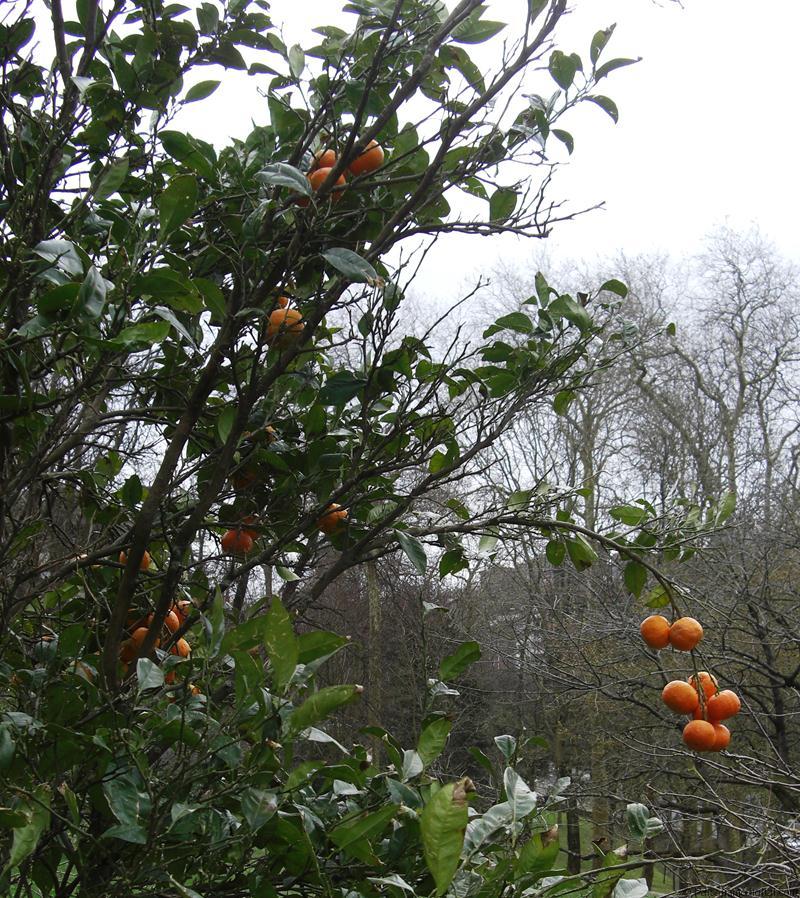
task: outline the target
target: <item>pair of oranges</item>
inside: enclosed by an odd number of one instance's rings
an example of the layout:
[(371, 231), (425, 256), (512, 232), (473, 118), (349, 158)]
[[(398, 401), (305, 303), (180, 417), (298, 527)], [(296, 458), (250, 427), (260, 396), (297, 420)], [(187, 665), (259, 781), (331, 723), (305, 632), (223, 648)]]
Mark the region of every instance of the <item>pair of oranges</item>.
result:
[[(674, 680), (666, 684), (662, 692), (662, 701), (675, 713), (692, 715), (693, 719), (684, 726), (682, 735), (684, 743), (694, 751), (719, 751), (727, 748), (731, 740), (731, 732), (720, 722), (736, 715), (741, 707), (740, 699), (731, 689), (719, 691), (717, 679), (705, 670), (685, 680)], [(695, 618), (683, 617), (671, 623), (661, 615), (651, 615), (640, 624), (640, 632), (646, 644), (651, 648), (659, 650), (669, 645), (680, 651), (692, 651), (703, 638), (703, 628)]]
[[(307, 175), (312, 191), (317, 192), (327, 180), (338, 161), (338, 156), (335, 150), (330, 148), (326, 148), (315, 153), (311, 170)], [(364, 150), (348, 166), (348, 170), (353, 177), (373, 173), (382, 165), (385, 157), (384, 150), (377, 141), (371, 140)], [(346, 182), (344, 172), (337, 179), (331, 192), (331, 202), (337, 202), (341, 199)], [(299, 201), (299, 205), (306, 206), (310, 203), (308, 198), (304, 198)]]
[[(259, 534), (258, 526), (259, 522), (257, 516), (249, 515), (242, 519), (240, 526), (236, 529), (229, 529), (223, 536), (221, 542), (223, 553), (229, 555), (245, 555), (250, 553)], [(317, 521), (316, 526), (322, 533), (329, 535), (339, 531), (345, 524), (348, 514), (347, 510), (335, 503), (331, 503)]]

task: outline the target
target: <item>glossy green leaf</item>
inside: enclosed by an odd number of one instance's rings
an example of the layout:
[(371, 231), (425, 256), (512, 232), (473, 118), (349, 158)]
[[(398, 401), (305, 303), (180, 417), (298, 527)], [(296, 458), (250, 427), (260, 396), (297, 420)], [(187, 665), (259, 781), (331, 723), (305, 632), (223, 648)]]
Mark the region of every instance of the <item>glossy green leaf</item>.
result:
[(124, 181), (129, 169), (129, 160), (125, 158), (113, 161), (106, 169), (99, 182), (94, 194), (94, 199), (99, 202), (104, 200), (116, 193)]
[(218, 80), (205, 80), (194, 85), (187, 91), (184, 100), (187, 104), (205, 99), (213, 94), (219, 86), (221, 82)]
[(583, 98), (597, 105), (609, 115), (615, 123), (618, 122), (619, 116), (618, 109), (614, 101), (606, 96), (600, 95), (593, 95)]
[(429, 799), (421, 815), (420, 828), (426, 863), (434, 879), (437, 895), (443, 895), (452, 881), (458, 868), (468, 819), (466, 802), (457, 800), (454, 794), (456, 783), (450, 783), (444, 786)]
[(419, 737), (416, 750), (426, 767), (440, 756), (445, 749), (452, 726), (452, 722), (445, 718), (435, 718), (423, 728)]
[(566, 555), (566, 545), (561, 540), (549, 540), (546, 546), (545, 551), (547, 559), (551, 564), (557, 567), (563, 563)]
[(380, 837), (398, 811), (398, 806), (390, 804), (374, 812), (347, 820), (332, 829), (329, 834), (329, 838), (337, 847), (367, 864), (376, 865), (380, 863), (373, 853), (369, 842)]
[(404, 531), (394, 530), (394, 533), (402, 549), (408, 558), (412, 563), (420, 575), (424, 575), (427, 568), (427, 557), (422, 543), (414, 537)]
[(372, 265), (356, 253), (349, 249), (336, 247), (322, 253), (323, 258), (334, 268), (350, 280), (354, 282), (361, 282), (374, 285), (378, 283), (378, 276)]
[(646, 568), (637, 561), (631, 560), (626, 564), (623, 575), (625, 585), (629, 592), (637, 598), (640, 596), (647, 582), (648, 573)]
[(50, 787), (46, 785), (41, 785), (36, 787), (31, 798), (23, 800), (15, 809), (16, 813), (22, 815), (24, 819), (24, 824), (14, 826), (10, 854), (3, 870), (4, 873), (17, 867), (25, 861), (35, 850), (42, 835), (50, 824), (50, 814), (51, 794)]
[(312, 694), (306, 701), (293, 711), (289, 717), (287, 727), (289, 734), (296, 734), (330, 716), (333, 711), (355, 699), (362, 691), (361, 687), (353, 685), (337, 685), (323, 688)]
[(575, 54), (566, 55), (563, 51), (555, 50), (551, 54), (548, 66), (551, 75), (558, 85), (565, 90), (571, 86), (573, 82), (580, 65), (580, 58)]
[(481, 653), (480, 647), (476, 641), (468, 641), (461, 644), (455, 651), (444, 658), (441, 662), (439, 668), (439, 675), (442, 680), (449, 680), (459, 676), (462, 673), (471, 665), (480, 659)]
[(266, 624), (264, 632), (264, 644), (272, 666), (273, 690), (279, 694), (288, 685), (294, 673), (299, 657), (299, 648), (290, 617), (277, 595), (272, 601), (269, 611), (266, 616)]
[(510, 218), (516, 206), (518, 198), (516, 191), (508, 189), (502, 188), (495, 191), (491, 196), (489, 208), (491, 221), (502, 222)]
[(166, 188), (160, 196), (157, 203), (159, 212), (160, 231), (159, 236), (163, 239), (185, 223), (196, 210), (199, 192), (197, 181), (193, 175), (178, 175), (171, 180)]
[(283, 162), (268, 164), (256, 175), (256, 179), (262, 184), (287, 187), (296, 192), (306, 196), (311, 196), (311, 187), (307, 176), (295, 167)]

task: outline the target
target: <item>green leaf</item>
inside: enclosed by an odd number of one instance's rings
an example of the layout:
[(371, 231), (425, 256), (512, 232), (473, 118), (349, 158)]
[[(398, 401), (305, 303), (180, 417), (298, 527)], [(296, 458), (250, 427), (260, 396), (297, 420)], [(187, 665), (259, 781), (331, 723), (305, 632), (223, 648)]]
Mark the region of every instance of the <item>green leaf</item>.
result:
[(513, 756), (516, 751), (517, 745), (516, 739), (510, 735), (506, 734), (494, 737), (494, 741), (497, 747), (503, 755), (506, 761), (510, 763)]
[(644, 602), (646, 606), (652, 609), (664, 608), (670, 604), (668, 595), (662, 584), (658, 584), (644, 595)]
[(94, 266), (90, 266), (85, 278), (78, 292), (77, 303), (81, 312), (89, 318), (97, 318), (102, 314), (106, 298), (106, 283), (102, 276)]
[(83, 262), (75, 247), (71, 242), (63, 240), (47, 240), (39, 243), (33, 248), (33, 252), (55, 265), (71, 276), (82, 276), (84, 272)]
[(505, 23), (493, 21), (481, 21), (476, 14), (471, 14), (454, 29), (452, 33), (453, 42), (464, 44), (477, 44), (485, 42), (505, 28)]
[(440, 788), (426, 804), (420, 818), (420, 829), (426, 863), (434, 879), (437, 895), (443, 895), (452, 881), (458, 867), (468, 819), (466, 802), (453, 799), (456, 783), (450, 783)]
[(590, 59), (594, 65), (614, 32), (616, 25), (611, 25), (609, 28), (601, 30), (595, 33), (591, 42), (590, 49)]
[(627, 525), (632, 526), (640, 524), (648, 515), (647, 509), (639, 506), (624, 505), (622, 506), (614, 506), (609, 509), (609, 514), (615, 519)]
[(523, 334), (529, 334), (533, 332), (534, 328), (532, 321), (525, 313), (518, 311), (501, 317), (496, 320), (495, 323), (486, 330), (483, 335), (484, 338), (488, 337), (501, 330), (511, 330)]
[(439, 668), (439, 675), (441, 680), (449, 680), (458, 676), (474, 663), (480, 659), (481, 655), (481, 651), (477, 642), (473, 641), (463, 642), (452, 654), (445, 657), (441, 662)]
[(177, 131), (166, 130), (159, 133), (159, 138), (165, 151), (173, 158), (190, 168), (200, 175), (208, 180), (214, 180), (216, 176), (214, 162), (215, 154), (212, 146), (196, 138)]
[(424, 575), (427, 568), (427, 557), (422, 543), (414, 537), (400, 530), (394, 530), (394, 533), (401, 547), (420, 575)]
[(511, 216), (515, 209), (518, 197), (517, 193), (513, 190), (504, 188), (500, 188), (493, 193), (490, 200), (489, 208), (491, 221), (496, 221), (501, 222), (506, 220)]
[(511, 812), (512, 824), (526, 817), (537, 807), (537, 796), (513, 768), (507, 767), (504, 772), (504, 785), (506, 796)]
[(269, 611), (266, 617), (266, 624), (264, 632), (264, 644), (271, 663), (273, 674), (273, 689), (279, 693), (288, 685), (294, 673), (299, 657), (299, 648), (290, 617), (277, 595), (273, 600)]
[(595, 80), (598, 81), (615, 70), (635, 64), (641, 61), (641, 58), (632, 59), (628, 58), (616, 58), (605, 63), (597, 68), (595, 72)]
[(558, 85), (565, 90), (570, 87), (580, 66), (580, 58), (575, 54), (568, 55), (559, 50), (555, 50), (551, 55), (548, 66), (551, 75)]
[(439, 562), (439, 575), (441, 579), (449, 574), (453, 574), (468, 568), (469, 564), (464, 556), (463, 550), (459, 547), (445, 552)]
[(105, 200), (116, 192), (122, 184), (128, 172), (129, 166), (129, 161), (126, 157), (111, 163), (104, 172), (94, 193), (94, 199), (99, 202)]
[(626, 809), (626, 820), (629, 832), (634, 839), (641, 841), (647, 836), (647, 822), (649, 815), (648, 809), (644, 804), (638, 803), (629, 803)]
[(534, 833), (528, 841), (522, 846), (515, 864), (515, 870), (516, 878), (526, 875), (538, 877), (551, 870), (558, 856), (560, 846), (558, 838), (553, 838), (545, 846), (543, 833)]
[(323, 688), (314, 693), (301, 705), (292, 712), (288, 719), (287, 730), (290, 735), (295, 735), (329, 716), (333, 711), (355, 699), (362, 691), (362, 687), (353, 685), (337, 685)]
[(140, 693), (148, 689), (161, 688), (164, 684), (164, 673), (161, 667), (156, 664), (148, 658), (139, 658), (137, 662), (137, 670), (138, 692)]
[(219, 80), (205, 80), (194, 85), (188, 90), (184, 98), (184, 103), (189, 103), (205, 99), (214, 93), (221, 83)]
[(647, 569), (637, 561), (631, 560), (626, 565), (624, 571), (624, 583), (629, 592), (637, 598), (640, 596), (643, 589), (646, 584), (648, 575)]
[(130, 843), (143, 845), (147, 844), (147, 833), (142, 827), (134, 824), (121, 824), (112, 826), (103, 833), (101, 839), (113, 838)]
[(242, 794), (241, 802), (242, 812), (250, 828), (254, 832), (262, 827), (275, 814), (278, 804), (275, 792), (269, 792), (254, 788), (246, 788)]
[(602, 95), (593, 95), (587, 96), (584, 99), (597, 105), (609, 115), (616, 124), (619, 117), (618, 109), (614, 101), (607, 97)]
[(228, 406), (223, 408), (217, 419), (216, 428), (219, 439), (222, 444), (226, 443), (233, 427), (237, 412), (235, 406)]
[(13, 837), (9, 858), (3, 870), (3, 874), (17, 867), (34, 852), (42, 835), (48, 828), (50, 824), (50, 810), (51, 796), (50, 787), (46, 785), (40, 785), (34, 790), (32, 798), (24, 800), (14, 809), (16, 813), (23, 815), (25, 822), (13, 828)]
[(347, 638), (331, 632), (319, 630), (314, 630), (298, 635), (298, 663), (308, 664), (321, 658), (325, 658), (333, 654), (341, 648), (349, 644), (349, 640)]
[(545, 554), (548, 561), (554, 566), (559, 567), (563, 562), (566, 555), (566, 546), (562, 541), (553, 539), (548, 542), (545, 549)]
[(565, 416), (568, 409), (573, 400), (577, 397), (577, 393), (571, 390), (561, 390), (555, 395), (553, 402), (554, 411), (560, 416)]
[(597, 553), (581, 534), (575, 534), (574, 537), (566, 540), (567, 552), (573, 564), (578, 571), (582, 571), (588, 568), (598, 557)]
[(379, 838), (398, 811), (398, 805), (390, 804), (374, 812), (347, 820), (333, 828), (329, 833), (329, 838), (337, 847), (367, 864), (376, 865), (380, 863), (373, 853), (369, 841)]
[(120, 332), (110, 343), (126, 348), (137, 345), (151, 345), (163, 342), (169, 334), (170, 323), (165, 321), (145, 322), (127, 327)]
[(570, 133), (564, 130), (553, 128), (550, 133), (564, 144), (570, 156), (574, 150), (574, 138)]
[(173, 178), (158, 199), (159, 218), (160, 224), (159, 238), (163, 239), (182, 225), (196, 210), (199, 192), (197, 180), (193, 175), (178, 175)]
[(614, 293), (624, 299), (628, 294), (628, 288), (624, 283), (616, 279), (610, 279), (603, 284), (600, 288), (600, 291), (608, 291)]
[(726, 492), (718, 503), (713, 521), (717, 526), (725, 522), (735, 510), (736, 504), (736, 495), (732, 492)]
[(354, 282), (362, 282), (374, 286), (379, 284), (379, 279), (375, 270), (372, 265), (356, 253), (346, 248), (333, 248), (322, 253), (323, 258), (333, 267)]
[(318, 401), (321, 405), (330, 406), (343, 406), (362, 392), (368, 383), (366, 378), (358, 376), (347, 370), (341, 370), (328, 377), (318, 396)]
[(610, 898), (611, 895), (617, 883), (621, 880), (624, 875), (625, 870), (608, 870), (604, 868), (613, 867), (623, 863), (625, 859), (619, 855), (614, 851), (609, 851), (603, 858), (602, 870), (596, 874), (595, 882), (591, 894), (592, 898)]
[(590, 330), (592, 326), (592, 318), (583, 306), (570, 296), (565, 294), (560, 296), (549, 304), (547, 312), (551, 315), (564, 318), (576, 326), (583, 332)]
[(291, 73), (295, 79), (299, 79), (305, 67), (305, 55), (302, 48), (296, 44), (288, 50), (288, 59)]
[(178, 272), (168, 268), (157, 268), (133, 281), (133, 290), (138, 294), (160, 300), (175, 310), (187, 312), (194, 314), (203, 310), (203, 302), (196, 285), (186, 277)]
[(0, 772), (6, 771), (10, 766), (15, 753), (15, 743), (8, 727), (0, 727)]
[(256, 176), (256, 180), (263, 184), (287, 187), (306, 196), (311, 196), (311, 187), (308, 177), (295, 167), (283, 162), (278, 162), (266, 166)]
[(442, 754), (445, 749), (452, 724), (447, 718), (436, 718), (423, 728), (419, 738), (416, 750), (426, 767)]

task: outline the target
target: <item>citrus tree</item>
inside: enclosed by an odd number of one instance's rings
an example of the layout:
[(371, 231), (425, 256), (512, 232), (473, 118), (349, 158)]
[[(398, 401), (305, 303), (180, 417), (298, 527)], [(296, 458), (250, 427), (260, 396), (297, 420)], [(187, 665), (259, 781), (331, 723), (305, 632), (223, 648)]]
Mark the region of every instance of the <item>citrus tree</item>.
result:
[[(403, 299), (419, 260), (442, 233), (544, 235), (563, 214), (549, 196), (553, 143), (571, 152), (574, 140), (559, 121), (579, 104), (618, 115), (601, 84), (630, 59), (605, 59), (613, 27), (589, 35), (584, 55), (554, 46), (566, 0), (531, 0), (513, 27), (486, 18), (483, 3), (463, 0), (451, 10), (435, 0), (360, 0), (344, 7), (353, 27), (319, 26), (312, 46), (285, 46), (262, 0), (195, 5), (79, 0), (72, 12), (53, 0), (46, 7), (13, 3), (2, 24), (2, 313), (0, 420), (0, 637), (2, 641), (0, 765), (5, 789), (3, 890), (16, 895), (219, 895), (444, 893), (456, 878), (460, 890), (498, 895), (507, 887), (581, 889), (580, 879), (544, 880), (557, 855), (548, 808), (517, 776), (515, 746), (503, 739), (495, 805), (468, 823), (469, 782), (440, 784), (425, 771), (447, 742), (448, 725), (434, 699), (471, 659), (469, 647), (441, 665), (417, 747), (404, 750), (380, 731), (389, 767), (334, 741), (318, 724), (362, 691), (355, 685), (315, 686), (317, 670), (344, 642), (329, 632), (294, 633), (289, 611), (312, 604), (346, 570), (401, 550), (422, 573), (436, 556), (441, 577), (463, 569), (476, 545), (534, 530), (548, 541), (548, 559), (586, 568), (597, 556), (595, 542), (623, 553), (637, 592), (655, 577), (658, 603), (676, 598), (647, 555), (659, 548), (658, 528), (644, 505), (622, 513), (629, 530), (605, 537), (575, 523), (568, 508), (574, 494), (545, 486), (500, 496), (478, 492), (473, 506), (455, 496), (455, 483), (484, 478), (493, 448), (521, 412), (540, 402), (564, 409), (595, 369), (613, 363), (615, 351), (598, 358), (591, 345), (624, 346), (630, 335), (614, 311), (626, 288), (614, 279), (572, 297), (537, 277), (535, 293), (516, 311), (487, 325), (479, 343), (437, 340), (437, 320), (409, 322)], [(270, 118), (244, 138), (212, 146), (180, 127), (184, 107), (207, 99), (229, 72), (248, 73), (260, 87)], [(595, 898), (610, 894), (630, 863), (612, 852), (592, 887)], [(631, 812), (632, 834), (641, 841), (654, 825), (640, 805)], [(467, 48), (487, 42), (495, 47), (493, 68), (473, 61)], [(271, 597), (271, 571), (284, 580), (280, 599)]]

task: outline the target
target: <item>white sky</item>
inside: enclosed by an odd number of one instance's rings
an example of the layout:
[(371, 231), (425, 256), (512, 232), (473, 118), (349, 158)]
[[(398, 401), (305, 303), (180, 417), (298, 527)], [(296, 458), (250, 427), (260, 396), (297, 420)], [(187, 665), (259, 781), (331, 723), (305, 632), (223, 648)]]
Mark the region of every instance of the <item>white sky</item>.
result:
[[(606, 208), (557, 227), (546, 248), (557, 257), (665, 251), (677, 256), (698, 250), (706, 233), (722, 221), (742, 229), (754, 223), (788, 255), (798, 254), (796, 215), (800, 205), (796, 103), (790, 95), (800, 30), (800, 0), (684, 0), (683, 8), (667, 0), (576, 0), (572, 14), (561, 30), (558, 46), (588, 58), (588, 44), (594, 31), (616, 21), (618, 27), (604, 56), (642, 56), (642, 62), (613, 74), (602, 87), (618, 104), (621, 118), (616, 127), (600, 109), (588, 103), (564, 123), (577, 140), (574, 156), (554, 181), (553, 199), (566, 199), (577, 209), (605, 200)], [(444, 299), (455, 295), (454, 288), (489, 270), (497, 259), (522, 259), (542, 248), (540, 242), (511, 238), (447, 237), (427, 261), (418, 286)], [(227, 78), (223, 86), (190, 117), (192, 131), (220, 145), (228, 134), (245, 135), (251, 120), (263, 121), (263, 102)], [(286, 42), (308, 43), (308, 29), (320, 23), (350, 23), (354, 16), (341, 17), (339, 0), (273, 0), (273, 20), (284, 24)], [(517, 12), (522, 0), (489, 0), (486, 18), (506, 21)]]

